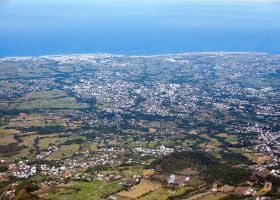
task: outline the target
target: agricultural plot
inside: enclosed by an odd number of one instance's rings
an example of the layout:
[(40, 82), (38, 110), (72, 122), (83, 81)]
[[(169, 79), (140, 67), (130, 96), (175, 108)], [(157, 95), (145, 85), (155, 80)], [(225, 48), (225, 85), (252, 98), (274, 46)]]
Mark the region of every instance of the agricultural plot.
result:
[(188, 187), (183, 187), (178, 189), (174, 191), (169, 188), (168, 188), (163, 187), (159, 189), (144, 196), (139, 198), (139, 200), (168, 200), (168, 198), (183, 195), (181, 194), (185, 194), (192, 190), (194, 188)]
[(116, 194), (119, 196), (124, 197), (125, 197), (133, 199), (136, 199), (149, 194), (150, 193), (155, 191), (161, 188), (161, 184), (153, 182), (146, 180), (142, 180), (140, 183), (128, 189), (130, 190), (126, 191), (122, 191)]
[(0, 134), (0, 140), (2, 144), (7, 144), (7, 145), (12, 143), (16, 143), (17, 142), (14, 138), (14, 135), (12, 135)]
[(40, 150), (44, 150), (48, 148), (51, 144), (54, 144), (58, 142), (59, 140), (60, 142), (60, 138), (55, 136), (53, 137), (47, 137), (41, 138), (39, 139), (39, 143), (38, 145)]
[(47, 160), (60, 160), (65, 158), (69, 158), (70, 157), (79, 150), (80, 146), (81, 145), (75, 144), (71, 144), (73, 145), (63, 145), (58, 149), (59, 150), (52, 153), (52, 154), (47, 157)]
[(87, 108), (87, 105), (85, 104), (78, 103), (76, 99), (72, 97), (64, 97), (66, 98), (48, 99), (37, 99), (31, 100), (27, 102), (23, 101), (11, 105), (11, 108), (15, 110), (24, 110), (43, 109), (82, 109)]
[(87, 182), (80, 182), (76, 183), (73, 185), (62, 191), (58, 191), (51, 193), (44, 198), (44, 199), (49, 200), (72, 200), (70, 199), (77, 200), (77, 199), (84, 200), (98, 200), (110, 195), (120, 190), (121, 186), (119, 181), (115, 181), (110, 183), (107, 183), (103, 181), (97, 180), (94, 181), (89, 183)]
[(140, 176), (142, 174), (143, 168), (144, 167), (140, 166), (134, 165), (136, 166), (133, 166), (126, 170), (122, 170), (121, 173), (123, 175), (126, 177)]
[(55, 90), (46, 90), (48, 91), (43, 91), (33, 92), (26, 95), (26, 98), (29, 99), (33, 100), (38, 99), (48, 99), (61, 98), (66, 97), (68, 96), (66, 92), (65, 91)]
[(236, 136), (223, 133), (221, 133), (217, 135), (218, 137), (222, 138), (227, 142), (231, 144), (238, 144), (238, 142), (236, 140)]
[(230, 148), (231, 151), (240, 153), (246, 157), (250, 160), (254, 162), (259, 164), (263, 164), (267, 162), (271, 161), (271, 158), (268, 156), (262, 153), (256, 152), (249, 150), (242, 150), (238, 149)]
[(225, 193), (212, 193), (214, 194), (210, 194), (200, 197), (201, 198), (197, 198), (197, 200), (219, 200), (229, 195)]

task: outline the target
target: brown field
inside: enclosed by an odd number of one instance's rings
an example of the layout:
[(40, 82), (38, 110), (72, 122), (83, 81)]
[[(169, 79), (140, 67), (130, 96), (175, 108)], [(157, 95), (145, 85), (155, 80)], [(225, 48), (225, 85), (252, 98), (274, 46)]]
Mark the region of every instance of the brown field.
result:
[(256, 159), (257, 163), (262, 164), (263, 164), (270, 161), (272, 159), (270, 157), (261, 153), (256, 153), (258, 154), (255, 154), (257, 158)]
[(197, 200), (203, 197), (210, 195), (212, 192), (208, 191), (206, 192), (197, 194), (193, 196), (189, 197), (183, 200)]
[(156, 173), (155, 172), (154, 170), (146, 170), (144, 169), (142, 173), (142, 174), (144, 177), (148, 177)]
[(161, 184), (152, 182), (147, 180), (142, 180), (139, 184), (134, 186), (129, 189), (129, 191), (122, 191), (116, 194), (119, 196), (126, 197), (124, 198), (136, 199), (147, 194), (151, 192), (153, 192), (161, 188)]
[(198, 200), (219, 200), (227, 196), (227, 194), (223, 193), (212, 193), (214, 194), (210, 194), (197, 199)]
[(232, 151), (240, 153), (245, 156), (250, 160), (251, 160), (256, 163), (261, 164), (263, 164), (270, 161), (271, 159), (270, 157), (262, 153), (260, 153), (248, 150), (244, 150), (232, 148), (229, 148), (229, 150), (233, 150)]
[(166, 200), (170, 197), (179, 195), (183, 194), (188, 191), (194, 189), (190, 187), (182, 187), (174, 191), (175, 190), (170, 190), (170, 189), (165, 187), (161, 187), (161, 188), (149, 194), (139, 198), (137, 199), (142, 200)]
[(263, 164), (271, 160), (272, 159), (268, 156), (262, 153), (251, 152), (247, 152), (245, 153), (244, 154), (244, 155), (255, 162), (259, 164)]
[(14, 143), (18, 142), (15, 140), (13, 135), (0, 135), (0, 138), (1, 144), (5, 145), (13, 143)]
[(262, 196), (271, 191), (272, 187), (272, 183), (270, 182), (265, 182), (265, 183), (264, 187), (257, 192), (257, 196)]
[(218, 189), (218, 191), (223, 192), (230, 192), (234, 191), (235, 187), (229, 185), (225, 185), (221, 187)]
[(21, 132), (15, 129), (0, 129), (0, 135), (3, 135), (1, 134), (6, 135), (13, 135), (18, 134)]
[(37, 135), (33, 134), (31, 135), (30, 135), (22, 137), (20, 138), (24, 141), (20, 144), (22, 145), (22, 144), (28, 147), (32, 147), (34, 144), (34, 139), (37, 137), (35, 136)]

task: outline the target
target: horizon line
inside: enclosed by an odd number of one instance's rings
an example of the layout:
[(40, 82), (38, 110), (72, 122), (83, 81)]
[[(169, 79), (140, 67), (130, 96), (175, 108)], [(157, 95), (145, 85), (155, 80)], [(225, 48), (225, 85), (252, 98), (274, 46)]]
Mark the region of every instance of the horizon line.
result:
[(247, 51), (202, 51), (200, 52), (191, 52), (171, 53), (156, 54), (148, 55), (137, 55), (133, 54), (129, 55), (122, 54), (106, 53), (79, 53), (59, 54), (40, 55), (34, 56), (0, 56), (0, 59), (11, 58), (39, 58), (50, 57), (77, 56), (81, 56), (85, 55), (90, 56), (98, 56), (106, 55), (114, 57), (152, 57), (171, 56), (182, 55), (201, 54), (253, 54), (276, 55), (280, 55), (280, 54), (276, 53), (259, 52)]

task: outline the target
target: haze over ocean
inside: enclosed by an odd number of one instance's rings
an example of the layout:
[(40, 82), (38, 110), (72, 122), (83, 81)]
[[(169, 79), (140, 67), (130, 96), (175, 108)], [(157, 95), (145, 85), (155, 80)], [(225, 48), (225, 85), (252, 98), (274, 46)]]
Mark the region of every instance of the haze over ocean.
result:
[(36, 0), (0, 0), (0, 56), (35, 56), (42, 55), (82, 53), (107, 53), (133, 55), (146, 55), (187, 52), (224, 51), (242, 51), (276, 53), (280, 53), (280, 2), (276, 1), (202, 1), (192, 0), (188, 1), (180, 0), (140, 0), (131, 1), (127, 0), (116, 1), (110, 0), (63, 0), (59, 1), (51, 0), (46, 1)]

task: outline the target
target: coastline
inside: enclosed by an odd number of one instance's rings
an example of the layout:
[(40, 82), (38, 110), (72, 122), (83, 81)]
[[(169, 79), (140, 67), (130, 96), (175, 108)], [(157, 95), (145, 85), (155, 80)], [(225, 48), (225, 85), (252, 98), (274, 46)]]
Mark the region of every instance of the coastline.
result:
[(138, 58), (145, 58), (162, 57), (173, 56), (192, 55), (243, 55), (247, 54), (254, 55), (280, 55), (276, 53), (257, 52), (253, 52), (231, 51), (216, 51), (210, 52), (212, 51), (208, 52), (193, 52), (173, 53), (162, 54), (144, 55), (125, 55), (119, 54), (99, 53), (91, 53), (71, 54), (59, 54), (35, 56), (0, 56), (0, 60), (7, 59), (32, 59), (45, 58), (64, 57), (76, 57), (89, 56), (102, 57), (106, 56), (111, 57), (119, 57)]

